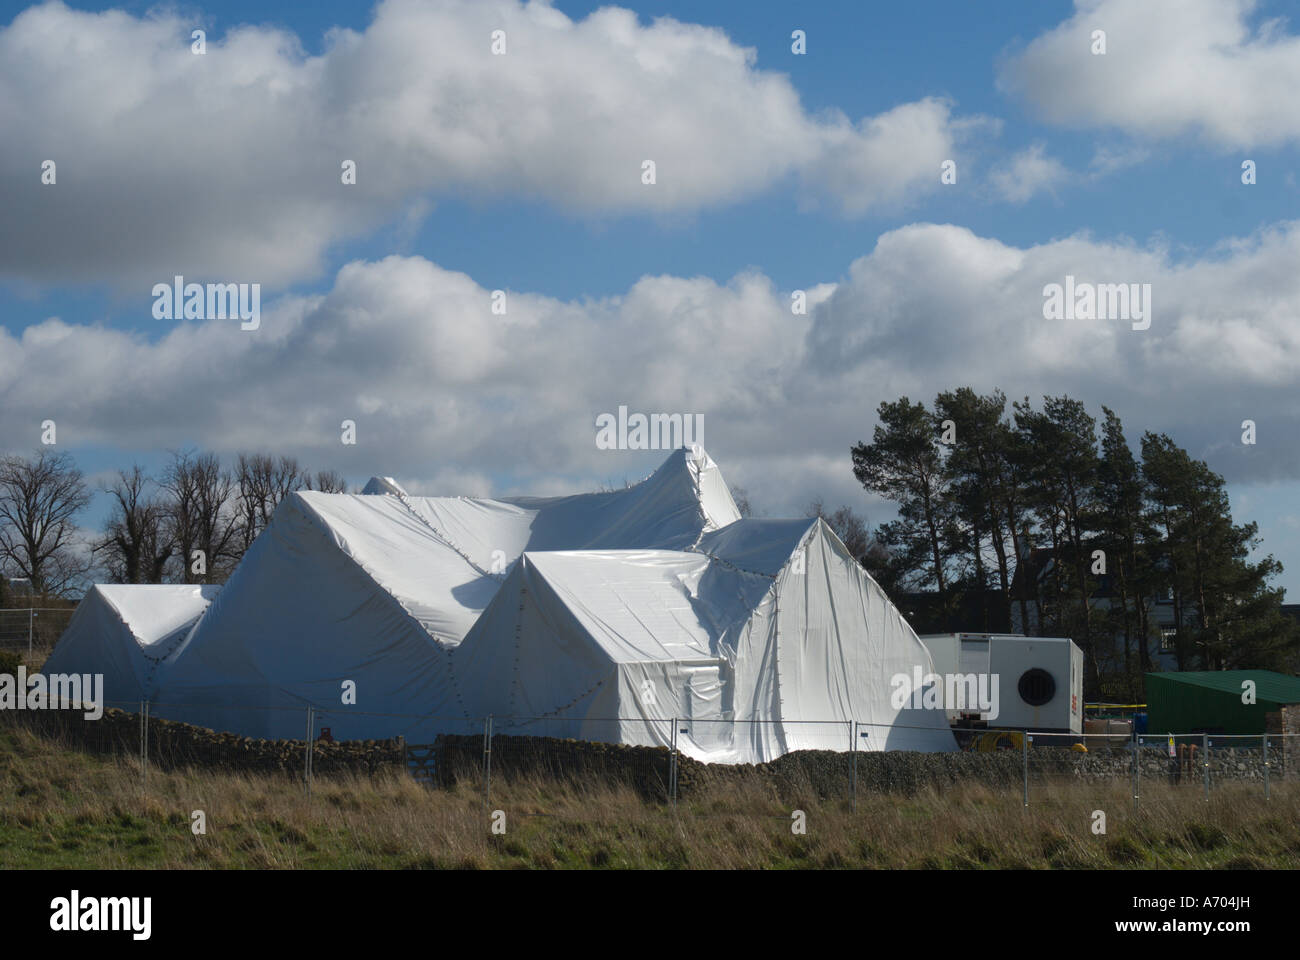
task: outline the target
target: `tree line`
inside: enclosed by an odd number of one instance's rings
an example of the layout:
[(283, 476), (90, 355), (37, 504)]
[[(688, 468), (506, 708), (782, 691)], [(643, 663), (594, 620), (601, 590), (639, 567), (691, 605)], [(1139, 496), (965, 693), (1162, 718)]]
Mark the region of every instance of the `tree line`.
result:
[(873, 536), (879, 546), (863, 562), (892, 597), (925, 590), (933, 597), (933, 618), (946, 630), (998, 630), (1015, 620), (1031, 635), (1072, 637), (1084, 651), (1087, 695), (1134, 696), (1142, 673), (1152, 670), (1161, 639), (1155, 612), (1162, 605), (1173, 615), (1168, 643), (1179, 669), (1287, 668), (1300, 642), (1294, 622), (1280, 611), (1284, 591), (1271, 585), (1283, 566), (1271, 555), (1252, 561), (1251, 551), (1261, 543), (1256, 523), (1234, 524), (1223, 478), (1163, 433), (1144, 432), (1136, 450), (1128, 443), (1119, 417), (1104, 405), (1100, 422), (1081, 403), (1066, 396), (1044, 398), (1039, 408), (1026, 399), (1010, 404), (1000, 390), (982, 396), (969, 387), (939, 393), (930, 406), (904, 398), (880, 404), (872, 439), (851, 448), (853, 472), (866, 490), (896, 503), (899, 519), (880, 525)]
[(156, 476), (136, 464), (99, 487), (110, 497), (110, 512), (101, 532), (86, 545), (75, 520), (91, 501), (92, 489), (70, 455), (41, 449), (31, 456), (10, 455), (0, 458), (0, 570), (11, 578), (25, 578), (36, 597), (61, 597), (80, 588), (90, 576), (112, 583), (223, 583), (269, 520), (280, 501), (297, 490), (347, 493), (345, 479), (334, 470), (310, 472), (293, 457), (241, 452), (228, 466), (216, 454), (190, 450), (174, 451)]
[[(872, 439), (851, 448), (852, 472), (866, 490), (896, 503), (898, 518), (872, 529), (847, 506), (830, 512), (819, 498), (808, 507), (809, 516), (822, 516), (921, 632), (1021, 630), (1034, 635), (1071, 636), (1085, 652), (1087, 695), (1125, 697), (1139, 693), (1141, 675), (1156, 667), (1153, 653), (1164, 640), (1180, 669), (1292, 668), (1300, 638), (1293, 622), (1280, 611), (1284, 591), (1271, 585), (1283, 567), (1270, 555), (1253, 561), (1250, 554), (1260, 543), (1256, 523), (1234, 523), (1223, 479), (1164, 434), (1145, 432), (1135, 450), (1128, 442), (1118, 415), (1104, 405), (1100, 422), (1070, 397), (1045, 397), (1040, 406), (966, 388), (939, 393), (930, 406), (904, 398), (880, 403)], [(87, 546), (75, 520), (90, 502), (91, 489), (70, 455), (45, 449), (32, 456), (0, 457), (0, 573), (27, 579), (38, 596), (63, 596), (83, 585), (93, 570), (99, 579), (120, 583), (223, 583), (286, 496), (301, 489), (346, 493), (346, 483), (336, 471), (309, 472), (293, 457), (240, 453), (227, 465), (215, 453), (176, 450), (155, 476), (136, 464), (100, 486), (112, 503), (104, 528)], [(734, 489), (743, 515), (751, 512), (746, 492)], [(1173, 620), (1162, 637), (1158, 608)]]

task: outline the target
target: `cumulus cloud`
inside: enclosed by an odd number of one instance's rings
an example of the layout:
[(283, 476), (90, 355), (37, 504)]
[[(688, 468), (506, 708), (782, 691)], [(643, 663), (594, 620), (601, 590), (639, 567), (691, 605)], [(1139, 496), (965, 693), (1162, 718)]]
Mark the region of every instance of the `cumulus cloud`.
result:
[(1068, 172), (1063, 164), (1055, 158), (1047, 155), (1045, 144), (1035, 143), (1012, 157), (1004, 166), (995, 169), (990, 176), (990, 182), (997, 193), (1006, 201), (1021, 205), (1041, 191), (1051, 191), (1068, 177)]
[[(96, 281), (138, 285), (179, 273), (196, 280), (261, 282), (272, 287), (312, 276), (329, 244), (395, 221), (407, 236), (442, 194), (535, 198), (580, 215), (693, 213), (793, 181), (808, 202), (859, 215), (878, 206), (896, 206), (937, 187), (939, 163), (955, 157), (980, 120), (954, 117), (949, 102), (928, 98), (854, 121), (838, 113), (808, 114), (787, 76), (758, 68), (755, 51), (735, 44), (722, 30), (663, 18), (644, 25), (632, 11), (607, 6), (576, 22), (542, 0), (384, 0), (365, 31), (332, 29), (319, 56), (306, 55), (298, 36), (270, 26), (241, 27), (208, 39), (204, 56), (191, 52), (192, 21), (165, 10), (139, 18), (120, 11), (81, 12), (54, 1), (22, 12), (0, 34), (0, 124), (7, 146), (0, 154), (0, 276), (38, 283)], [(340, 183), (345, 159), (357, 164), (356, 185)], [(56, 185), (39, 181), (45, 160), (56, 161)], [(492, 33), (505, 31), (505, 55), (492, 54)], [(641, 182), (646, 159), (656, 163), (655, 185)]]
[(952, 103), (938, 98), (930, 98), (900, 106), (854, 125), (838, 114), (822, 129), (819, 155), (807, 165), (810, 180), (821, 185), (821, 194), (836, 204), (845, 215), (856, 216), (878, 207), (899, 208), (910, 198), (934, 188), (938, 182), (941, 162), (955, 159), (958, 146), (979, 131), (995, 132), (1001, 125), (985, 117), (956, 119), (951, 116)]
[[(1145, 139), (1195, 134), (1225, 148), (1280, 145), (1300, 141), (1300, 111), (1296, 107), (1294, 91), (1300, 88), (1300, 37), (1288, 31), (1285, 21), (1274, 19), (1251, 25), (1257, 0), (1075, 0), (1075, 15), (1034, 40), (1003, 64), (998, 78), (1001, 88), (1028, 101), (1052, 122), (1074, 126), (1111, 126)], [(1106, 54), (1094, 56), (1092, 34), (1097, 29), (1106, 33)]]
[[(595, 418), (626, 403), (631, 411), (703, 414), (705, 444), (757, 503), (779, 512), (801, 509), (815, 492), (838, 501), (855, 495), (847, 449), (869, 435), (877, 403), (903, 395), (925, 399), (951, 387), (1002, 388), (1011, 398), (1067, 393), (1087, 402), (1095, 414), (1103, 402), (1124, 415), (1134, 442), (1142, 429), (1166, 430), (1233, 480), (1300, 479), (1295, 371), (1300, 365), (1300, 221), (1228, 242), (1201, 259), (1178, 260), (1162, 247), (1076, 236), (1020, 248), (951, 225), (913, 224), (887, 233), (834, 284), (810, 277), (808, 315), (793, 315), (790, 296), (757, 271), (730, 280), (647, 275), (620, 296), (573, 302), (512, 290), (505, 315), (492, 314), (490, 289), (417, 256), (347, 264), (322, 296), (284, 298), (264, 306), (261, 329), (241, 332), (238, 321), (183, 323), (157, 340), (52, 318), (14, 335), (0, 327), (0, 448), (27, 449), (34, 445), (42, 419), (57, 420), (60, 445), (148, 452), (193, 443), (215, 450), (272, 449), (357, 477), (389, 473), (418, 491), (448, 493), (560, 492), (623, 473), (634, 480), (662, 457), (596, 450)], [(1086, 283), (1151, 283), (1154, 312), (1149, 330), (1116, 320), (1044, 320), (1043, 287), (1068, 275)], [(1256, 447), (1239, 444), (1241, 419), (1260, 425)], [(357, 446), (339, 443), (344, 419), (357, 421)]]
[[(1300, 254), (1300, 222), (1289, 222), (1226, 243), (1200, 259), (1176, 260), (1164, 246), (1095, 240), (1084, 234), (1020, 249), (951, 225), (916, 224), (881, 236), (874, 252), (852, 264), (850, 277), (818, 311), (809, 339), (808, 364), (836, 372), (837, 382), (870, 384), (882, 396), (931, 397), (936, 389), (966, 383), (984, 391), (999, 386), (1011, 397), (1066, 393), (1087, 401), (1095, 413), (1103, 402), (1128, 417), (1133, 441), (1140, 429), (1166, 430), (1233, 480), (1300, 478), (1300, 452), (1292, 440), (1300, 428), (1300, 408), (1295, 404), (1296, 366), (1300, 359), (1300, 277), (1293, 268)], [(1080, 284), (1151, 284), (1151, 328), (1137, 331), (1128, 320), (1044, 320), (1044, 287), (1064, 283), (1068, 275)], [(1240, 422), (1254, 418), (1272, 439), (1251, 448), (1240, 444)]]

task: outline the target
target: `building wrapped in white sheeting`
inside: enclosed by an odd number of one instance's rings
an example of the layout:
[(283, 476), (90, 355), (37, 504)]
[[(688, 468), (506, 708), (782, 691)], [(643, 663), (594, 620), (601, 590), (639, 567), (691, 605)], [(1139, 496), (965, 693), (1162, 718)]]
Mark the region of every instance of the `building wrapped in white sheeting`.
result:
[(157, 682), (157, 671), (183, 641), (221, 588), (216, 585), (106, 585), (95, 585), (80, 602), (53, 652), (42, 667), (42, 674), (98, 673), (103, 675), (103, 696), (109, 706), (129, 707), (148, 697)]
[[(932, 670), (930, 655), (902, 616), (822, 520), (742, 520), (717, 466), (700, 447), (677, 450), (647, 479), (622, 491), (551, 498), (478, 499), (410, 496), (386, 477), (357, 495), (298, 492), (285, 499), (218, 596), (163, 660), (146, 691), (153, 714), (252, 736), (302, 737), (308, 705), (336, 740), (405, 736), (418, 743), (441, 733), (480, 733), (489, 714), (496, 733), (557, 736), (646, 745), (669, 745), (706, 762), (763, 762), (795, 749), (849, 749), (857, 720), (858, 749), (955, 750), (944, 712), (891, 707), (892, 677)], [(89, 672), (96, 657), (82, 642), (74, 658)]]

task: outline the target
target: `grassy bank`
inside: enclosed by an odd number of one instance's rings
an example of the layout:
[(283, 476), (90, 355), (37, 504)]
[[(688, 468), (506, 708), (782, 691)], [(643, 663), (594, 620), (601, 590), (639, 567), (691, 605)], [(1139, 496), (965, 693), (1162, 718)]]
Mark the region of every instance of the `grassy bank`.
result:
[[(0, 867), (7, 868), (565, 868), (1118, 868), (1300, 867), (1300, 788), (1277, 784), (1269, 802), (1255, 789), (1224, 784), (1207, 804), (1198, 790), (1148, 784), (1136, 815), (1124, 783), (1102, 788), (1063, 784), (1039, 789), (1027, 811), (1018, 792), (973, 785), (912, 795), (863, 794), (854, 813), (841, 801), (819, 802), (777, 797), (769, 784), (742, 782), (704, 789), (672, 810), (623, 788), (539, 779), (494, 785), (491, 807), (506, 812), (506, 835), (491, 836), (481, 791), (467, 782), (447, 790), (428, 790), (400, 774), (318, 779), (309, 801), (300, 783), (286, 775), (224, 773), (200, 770), (152, 771), (143, 790), (138, 765), (127, 759), (99, 758), (61, 747), (16, 725), (0, 727)], [(807, 834), (799, 837), (790, 831), (794, 803), (807, 814)], [(206, 813), (207, 834), (199, 837), (190, 831), (192, 810)], [(1107, 835), (1092, 834), (1092, 811), (1107, 812)]]

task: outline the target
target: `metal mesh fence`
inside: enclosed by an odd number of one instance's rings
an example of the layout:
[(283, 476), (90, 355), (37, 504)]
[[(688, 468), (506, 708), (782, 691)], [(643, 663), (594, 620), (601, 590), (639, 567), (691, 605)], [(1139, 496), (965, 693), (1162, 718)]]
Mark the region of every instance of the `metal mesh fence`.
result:
[(1207, 800), (1215, 789), (1228, 786), (1267, 797), (1275, 784), (1296, 779), (1295, 761), (1300, 739), (1294, 735), (1211, 735), (1203, 733), (1123, 736), (1114, 734), (1058, 735), (1028, 733), (1022, 748), (1025, 760), (1026, 803), (1039, 788), (1045, 790), (1065, 784), (1088, 785), (1107, 791), (1126, 780), (1136, 807), (1147, 794), (1167, 789), (1201, 792)]
[[(934, 733), (935, 728), (859, 721), (756, 721), (691, 718), (508, 716), (466, 717), (370, 713), (349, 708), (141, 702), (107, 702), (102, 717), (87, 718), (80, 709), (0, 711), (0, 721), (19, 723), (68, 747), (135, 758), (145, 779), (151, 767), (199, 766), (284, 773), (300, 780), (309, 793), (313, 777), (345, 770), (372, 773), (384, 767), (404, 768), (417, 780), (437, 787), (466, 781), (480, 785), (487, 805), (494, 786), (520, 777), (585, 778), (626, 784), (644, 796), (673, 804), (702, 787), (756, 778), (782, 795), (855, 804), (864, 792), (913, 792), (975, 785), (1000, 794), (1018, 793), (1025, 805), (1047, 801), (1064, 788), (1074, 797), (1096, 795), (1099, 803), (1122, 790), (1136, 808), (1175, 791), (1209, 796), (1223, 788), (1267, 799), (1277, 789), (1294, 789), (1300, 770), (1300, 736), (1175, 734), (1133, 736), (1002, 730), (955, 730), (957, 750), (926, 753), (888, 748), (915, 732)], [(168, 716), (224, 718), (234, 730), (279, 732), (275, 738), (238, 735), (174, 720)], [(354, 731), (383, 728), (391, 734), (383, 739), (361, 739)], [(772, 758), (759, 765), (743, 762), (754, 755)]]
[(67, 626), (74, 612), (73, 608), (0, 608), (0, 650), (14, 651), (25, 655), (31, 660), (43, 660), (52, 649)]

